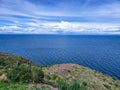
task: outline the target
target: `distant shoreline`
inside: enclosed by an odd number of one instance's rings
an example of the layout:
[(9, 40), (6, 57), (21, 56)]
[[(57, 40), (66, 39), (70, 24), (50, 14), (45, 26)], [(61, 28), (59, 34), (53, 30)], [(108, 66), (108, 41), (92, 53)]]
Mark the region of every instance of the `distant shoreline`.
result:
[(78, 35), (83, 36), (120, 36), (120, 34), (41, 34), (35, 33), (37, 34), (33, 33), (34, 34), (30, 33), (26, 34), (28, 33), (19, 33), (21, 34), (17, 33), (0, 33), (0, 35), (51, 35), (55, 36), (53, 35), (58, 36), (80, 36)]

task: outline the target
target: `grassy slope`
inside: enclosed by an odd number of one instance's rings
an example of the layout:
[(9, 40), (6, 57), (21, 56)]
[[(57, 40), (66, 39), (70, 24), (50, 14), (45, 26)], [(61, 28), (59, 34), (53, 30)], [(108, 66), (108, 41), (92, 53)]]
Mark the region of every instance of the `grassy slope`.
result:
[[(72, 81), (75, 80), (85, 85), (87, 85), (87, 89), (89, 90), (120, 90), (120, 81), (110, 77), (111, 76), (104, 75), (88, 68), (78, 65), (74, 64), (62, 64), (60, 65), (55, 65), (48, 67), (44, 67), (42, 68), (45, 74), (45, 75), (44, 79), (46, 83), (54, 86), (57, 86), (58, 81), (62, 79), (65, 80), (66, 80), (67, 84), (68, 83)], [(6, 54), (4, 53), (0, 53), (0, 70), (1, 72), (4, 68), (7, 69), (12, 66), (16, 65), (25, 64), (29, 65), (36, 66), (36, 65), (27, 59), (25, 59), (25, 58), (13, 55)], [(5, 89), (9, 88), (9, 90), (37, 90), (37, 88), (35, 87), (31, 88), (27, 88), (25, 83), (17, 83), (10, 81), (12, 82), (7, 83), (3, 82), (0, 82), (0, 90), (7, 90)], [(42, 87), (40, 90), (49, 90), (51, 89), (47, 87), (48, 88), (43, 89)], [(85, 90), (86, 90), (86, 89), (82, 89)], [(55, 90), (57, 90), (56, 88)]]
[(35, 65), (33, 62), (25, 58), (19, 56), (13, 55), (8, 54), (0, 52), (0, 68), (5, 67), (14, 66), (15, 65), (24, 64)]
[[(9, 74), (15, 76), (12, 78), (16, 78), (17, 75), (18, 74), (21, 74), (19, 73), (28, 69), (29, 71), (30, 66), (31, 67), (39, 69), (40, 68), (41, 70), (41, 67), (39, 67), (31, 61), (25, 58), (19, 56), (7, 54), (8, 53), (1, 53), (0, 51), (0, 90), (38, 90), (38, 88), (34, 87), (30, 88), (27, 87), (27, 83), (19, 82), (11, 80), (8, 82), (4, 81), (6, 82), (1, 81), (4, 80), (4, 77), (1, 76), (4, 74), (6, 76)], [(39, 90), (51, 90), (47, 87), (44, 89), (41, 87), (40, 86)], [(10, 73), (10, 72), (13, 68), (14, 69), (12, 73), (15, 73), (16, 75), (16, 76), (15, 75)], [(25, 70), (22, 70), (22, 68), (25, 68)], [(25, 74), (21, 76), (24, 76), (25, 75), (26, 71), (25, 73), (22, 74)], [(30, 72), (27, 72), (27, 74), (28, 73)], [(15, 69), (16, 71), (14, 71)], [(17, 71), (17, 73), (15, 72)], [(19, 68), (16, 68), (17, 67)], [(47, 88), (49, 89), (46, 89)]]
[[(0, 82), (0, 90), (26, 90), (27, 89), (25, 85), (26, 84), (19, 84), (11, 82), (10, 83)], [(31, 88), (31, 90), (32, 90), (32, 89)]]
[(74, 64), (63, 64), (59, 65), (54, 65), (50, 67), (46, 68), (47, 67), (43, 68), (43, 69), (46, 75), (52, 76), (53, 74), (53, 76), (57, 75), (62, 78), (67, 80), (69, 82), (73, 80), (77, 80), (79, 82), (86, 82), (88, 86), (88, 89), (91, 90), (120, 90), (120, 81), (115, 79), (111, 77), (98, 72), (94, 70), (92, 70), (88, 68), (78, 65)]

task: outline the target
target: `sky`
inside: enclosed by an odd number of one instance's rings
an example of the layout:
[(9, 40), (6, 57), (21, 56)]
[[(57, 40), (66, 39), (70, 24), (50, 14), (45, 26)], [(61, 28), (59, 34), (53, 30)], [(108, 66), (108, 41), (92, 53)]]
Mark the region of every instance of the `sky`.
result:
[(120, 34), (120, 0), (0, 0), (0, 34)]

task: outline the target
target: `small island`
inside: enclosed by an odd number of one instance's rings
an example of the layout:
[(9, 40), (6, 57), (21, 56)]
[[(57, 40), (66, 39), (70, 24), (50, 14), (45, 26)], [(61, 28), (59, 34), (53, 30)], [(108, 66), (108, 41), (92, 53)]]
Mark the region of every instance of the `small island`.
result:
[(112, 77), (96, 71), (86, 67), (80, 65), (74, 64), (68, 63), (70, 64), (58, 64), (50, 66), (40, 66), (27, 59), (20, 56), (13, 55), (1, 52), (0, 55), (0, 90), (120, 90), (120, 80), (116, 80), (118, 79)]

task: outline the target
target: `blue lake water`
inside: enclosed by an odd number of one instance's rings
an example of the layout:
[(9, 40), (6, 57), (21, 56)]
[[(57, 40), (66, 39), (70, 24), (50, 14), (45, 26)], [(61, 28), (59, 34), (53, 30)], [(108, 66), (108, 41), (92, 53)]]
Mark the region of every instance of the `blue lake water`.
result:
[(0, 35), (0, 52), (5, 52), (14, 54), (22, 56), (28, 58), (32, 60), (36, 63), (40, 65), (48, 65), (66, 63), (76, 63), (81, 65), (86, 66), (109, 75), (116, 77), (116, 78), (120, 79), (120, 36), (116, 35), (111, 35), (107, 36), (103, 35)]

